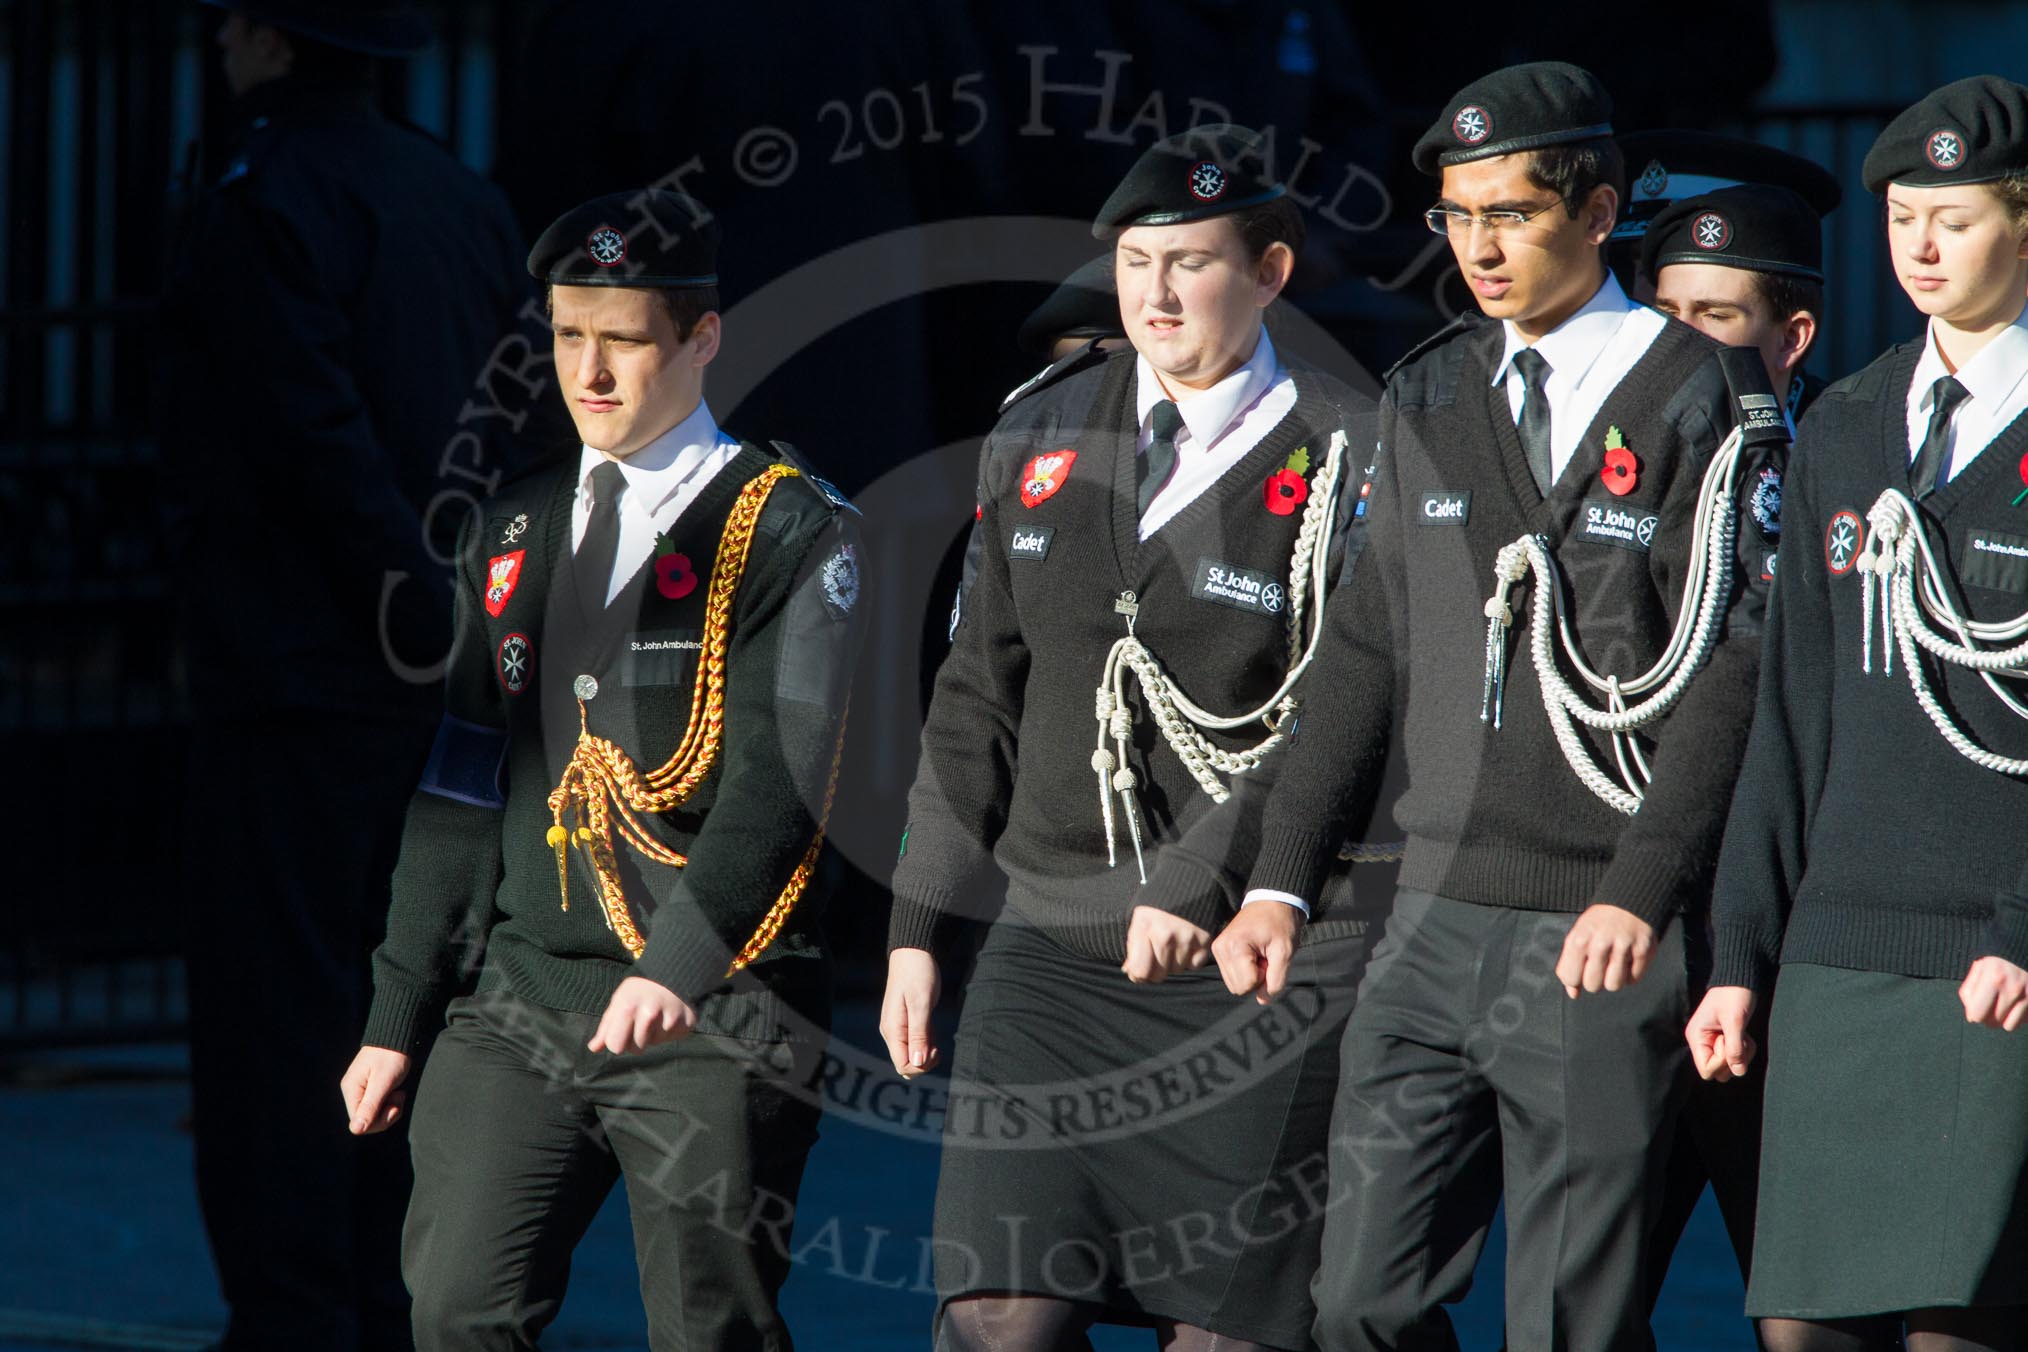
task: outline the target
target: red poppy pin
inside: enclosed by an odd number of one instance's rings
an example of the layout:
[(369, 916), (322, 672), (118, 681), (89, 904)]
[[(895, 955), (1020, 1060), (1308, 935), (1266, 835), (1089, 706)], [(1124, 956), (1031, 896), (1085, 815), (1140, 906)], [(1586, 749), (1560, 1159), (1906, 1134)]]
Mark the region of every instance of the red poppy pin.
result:
[(517, 585), (526, 550), (523, 549), (489, 559), (484, 605), (489, 615), (496, 618), (501, 616)]
[(666, 599), (679, 600), (688, 595), (696, 588), (699, 580), (687, 555), (675, 550), (672, 542), (665, 534), (657, 537), (654, 568), (657, 590)]
[(2017, 471), (2024, 483), (2024, 488), (2021, 494), (2015, 497), (2010, 505), (2019, 506), (2028, 496), (2028, 454), (2024, 454), (2017, 467)]
[(1077, 458), (1077, 451), (1063, 449), (1035, 456), (1023, 469), (1020, 496), (1025, 507), (1032, 508), (1054, 495), (1065, 481)]
[(1299, 447), (1289, 458), (1284, 467), (1270, 475), (1264, 485), (1264, 503), (1269, 512), (1278, 516), (1289, 516), (1308, 499), (1309, 489), (1305, 476), (1310, 465), (1306, 447)]
[(1604, 465), (1601, 476), (1607, 491), (1616, 496), (1624, 496), (1635, 490), (1638, 480), (1638, 459), (1625, 444), (1622, 431), (1616, 425), (1609, 427), (1605, 442)]

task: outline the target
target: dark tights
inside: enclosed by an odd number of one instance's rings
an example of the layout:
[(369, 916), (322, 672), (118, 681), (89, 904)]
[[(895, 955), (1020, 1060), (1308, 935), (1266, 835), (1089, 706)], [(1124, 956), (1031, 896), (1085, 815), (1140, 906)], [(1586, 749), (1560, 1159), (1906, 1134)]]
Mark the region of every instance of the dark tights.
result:
[(1907, 1352), (2028, 1352), (2024, 1331), (2028, 1326), (2028, 1310), (1936, 1308), (1893, 1314), (1825, 1321), (1762, 1319), (1758, 1329), (1766, 1352), (1901, 1352), (1905, 1345)]
[[(1049, 1297), (1021, 1295), (967, 1296), (952, 1301), (945, 1307), (936, 1346), (938, 1352), (1092, 1352), (1086, 1332), (1103, 1315), (1101, 1308)], [(1164, 1320), (1157, 1325), (1157, 1346), (1164, 1352), (1275, 1352), (1266, 1345)]]

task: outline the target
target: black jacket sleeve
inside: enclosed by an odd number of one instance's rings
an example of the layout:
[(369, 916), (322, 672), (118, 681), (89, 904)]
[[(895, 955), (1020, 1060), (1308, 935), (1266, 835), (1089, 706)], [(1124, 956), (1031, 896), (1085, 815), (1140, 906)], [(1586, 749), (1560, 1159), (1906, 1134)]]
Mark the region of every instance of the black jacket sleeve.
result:
[(409, 810), (395, 873), (385, 939), (373, 957), (374, 993), (363, 1037), (365, 1044), (413, 1053), (426, 1038), (450, 995), (470, 978), (481, 958), (501, 873), (500, 841), (506, 786), (507, 721), (481, 619), (482, 552), (469, 522), (460, 539), (453, 640), (446, 676), (445, 710), (433, 750)]
[(1833, 643), (1829, 579), (1820, 550), (1808, 547), (1812, 532), (1821, 529), (1806, 432), (1784, 486), (1785, 533), (1798, 543), (1782, 551), (1769, 604), (1753, 724), (1720, 851), (1712, 905), (1715, 934), (1713, 985), (1747, 986), (1766, 994), (1773, 984), (1786, 922), (1805, 865), (1805, 844), (1825, 783), (1829, 754), (1833, 669), (1826, 657)]
[(1258, 852), (1245, 888), (1284, 891), (1315, 905), (1356, 808), (1369, 797), (1386, 758), (1397, 682), (1404, 682), (1410, 629), (1401, 534), (1405, 520), (1401, 489), (1385, 449), (1393, 410), (1385, 399), (1380, 410), (1380, 432), (1367, 480), (1371, 487), (1356, 569), (1328, 598), (1319, 649), (1298, 691), (1302, 709), (1263, 809)]
[[(938, 671), (894, 876), (889, 946), (934, 949), (942, 918), (990, 876), (993, 847), (1004, 827), (1013, 788), (1028, 657), (1002, 552), (983, 548), (977, 573), (967, 591), (952, 647)], [(988, 539), (1002, 531), (999, 500), (992, 497), (982, 503), (979, 532)]]
[[(1660, 726), (1649, 762), (1651, 777), (1641, 805), (1619, 837), (1612, 860), (1593, 895), (1593, 902), (1625, 908), (1659, 929), (1671, 915), (1701, 902), (1706, 893), (1750, 727), (1762, 640), (1760, 620), (1768, 582), (1743, 568), (1736, 548), (1726, 557), (1733, 576), (1720, 632), (1709, 657)], [(1693, 548), (1693, 529), (1704, 472), (1731, 425), (1726, 384), (1715, 354), (1671, 404), (1670, 415), (1691, 457), (1670, 495), (1649, 556), (1651, 570), (1675, 620)], [(1741, 532), (1757, 532), (1747, 501), (1757, 466), (1750, 462), (1740, 468), (1741, 493), (1735, 503), (1735, 524)]]

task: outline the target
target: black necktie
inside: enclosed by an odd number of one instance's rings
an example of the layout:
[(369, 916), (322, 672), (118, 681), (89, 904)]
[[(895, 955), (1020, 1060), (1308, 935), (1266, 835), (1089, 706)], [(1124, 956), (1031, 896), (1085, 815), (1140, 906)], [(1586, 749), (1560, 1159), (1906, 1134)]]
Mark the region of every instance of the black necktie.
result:
[(617, 503), (625, 482), (619, 464), (608, 460), (595, 467), (590, 477), (593, 497), (586, 529), (574, 556), (573, 569), (581, 601), (587, 615), (600, 615), (604, 610), (616, 556), (619, 533)]
[(1170, 478), (1177, 462), (1176, 433), (1184, 426), (1180, 411), (1174, 401), (1164, 400), (1155, 404), (1150, 412), (1152, 440), (1139, 461), (1140, 477), (1137, 498), (1137, 514), (1145, 515), (1152, 501)]
[(1931, 393), (1932, 408), (1928, 428), (1910, 471), (1911, 491), (1917, 500), (1927, 497), (1947, 478), (1944, 472), (1951, 420), (1956, 409), (1969, 395), (1969, 391), (1953, 376), (1945, 376), (1934, 382)]
[(1550, 445), (1551, 412), (1546, 393), (1546, 382), (1551, 369), (1545, 359), (1532, 348), (1525, 348), (1514, 356), (1513, 364), (1523, 377), (1525, 394), (1518, 424), (1519, 435), (1525, 451), (1529, 467), (1540, 492), (1547, 497), (1554, 483)]

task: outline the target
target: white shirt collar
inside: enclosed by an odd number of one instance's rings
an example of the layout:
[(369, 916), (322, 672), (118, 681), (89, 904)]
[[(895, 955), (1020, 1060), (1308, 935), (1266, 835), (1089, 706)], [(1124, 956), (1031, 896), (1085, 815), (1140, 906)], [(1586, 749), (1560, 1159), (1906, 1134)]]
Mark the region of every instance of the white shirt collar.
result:
[[(701, 399), (691, 414), (654, 440), (618, 463), (628, 490), (621, 501), (630, 500), (651, 517), (656, 514), (725, 440), (706, 402)], [(591, 472), (607, 458), (599, 450), (582, 446), (579, 477), (580, 495), (588, 499)]]
[[(1532, 345), (1567, 388), (1579, 382), (1617, 334), (1628, 313), (1638, 308), (1626, 295), (1615, 277), (1608, 270), (1603, 282), (1585, 305)], [(1497, 386), (1506, 378), (1514, 357), (1527, 346), (1512, 321), (1502, 321), (1506, 346), (1489, 382)]]
[[(1964, 386), (1973, 402), (1986, 410), (1996, 410), (2005, 404), (2023, 379), (2028, 377), (2028, 307), (1954, 373), (1958, 381)], [(1934, 319), (1926, 328), (1925, 342), (1912, 377), (1910, 394), (1917, 412), (1927, 419), (1932, 403), (1933, 385), (1950, 373), (1937, 346)]]
[[(1175, 401), (1194, 445), (1207, 450), (1238, 421), (1245, 411), (1261, 398), (1274, 383), (1280, 363), (1264, 325), (1260, 328), (1253, 352), (1247, 361), (1209, 388), (1179, 398)], [(1151, 410), (1159, 402), (1169, 398), (1148, 358), (1136, 355), (1137, 383), (1136, 401), (1139, 428), (1147, 430)]]

